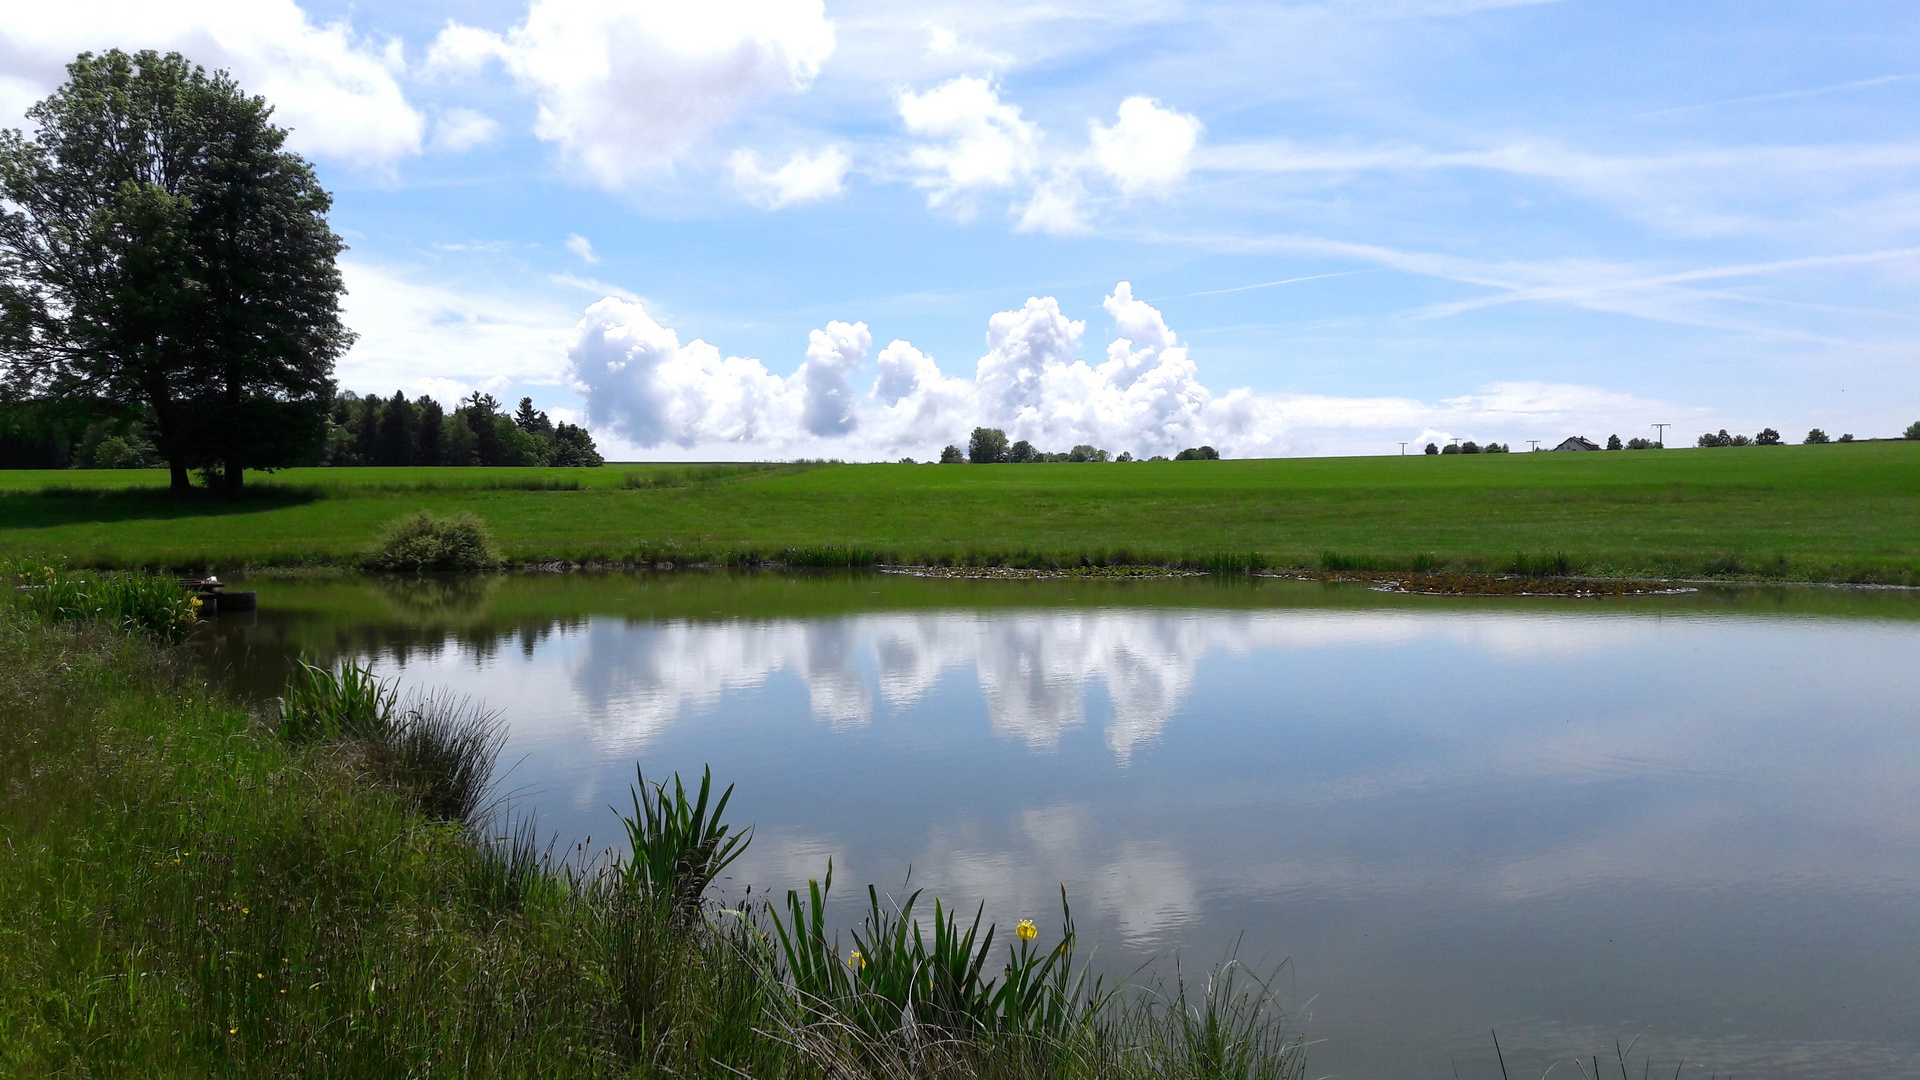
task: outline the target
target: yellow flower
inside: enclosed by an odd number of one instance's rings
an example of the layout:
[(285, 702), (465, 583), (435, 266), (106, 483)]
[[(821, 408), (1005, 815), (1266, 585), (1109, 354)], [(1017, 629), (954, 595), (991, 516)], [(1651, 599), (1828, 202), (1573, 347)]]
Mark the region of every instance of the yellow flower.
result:
[(1037, 926), (1030, 920), (1021, 920), (1016, 927), (1016, 934), (1022, 941), (1033, 941), (1037, 936)]
[(859, 950), (852, 950), (847, 961), (849, 967), (856, 970), (863, 969), (866, 965), (866, 961)]

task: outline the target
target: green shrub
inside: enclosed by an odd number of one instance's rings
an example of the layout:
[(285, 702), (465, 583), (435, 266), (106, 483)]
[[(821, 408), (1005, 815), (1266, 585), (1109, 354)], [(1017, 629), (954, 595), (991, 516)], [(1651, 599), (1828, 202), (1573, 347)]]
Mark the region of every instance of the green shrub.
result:
[(370, 568), (389, 571), (451, 571), (488, 569), (504, 562), (484, 522), (475, 515), (465, 512), (443, 518), (422, 510), (391, 522), (380, 539), (366, 554), (364, 562)]

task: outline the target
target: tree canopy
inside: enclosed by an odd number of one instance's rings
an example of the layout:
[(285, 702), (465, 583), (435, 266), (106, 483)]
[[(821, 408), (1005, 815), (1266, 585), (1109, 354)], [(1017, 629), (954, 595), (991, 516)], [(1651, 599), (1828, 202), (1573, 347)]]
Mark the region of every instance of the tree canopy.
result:
[(236, 489), (246, 468), (276, 468), (311, 459), (322, 442), (334, 363), (353, 339), (338, 314), (343, 284), (334, 260), (344, 246), (325, 220), (332, 203), (307, 162), (282, 148), (286, 137), (263, 98), (247, 95), (223, 72), (208, 73), (178, 54), (83, 54), (68, 66), (68, 83), (27, 111), (36, 133), (0, 132), (0, 356), (11, 398), (91, 398), (126, 412), (143, 412), (178, 490), (196, 468)]

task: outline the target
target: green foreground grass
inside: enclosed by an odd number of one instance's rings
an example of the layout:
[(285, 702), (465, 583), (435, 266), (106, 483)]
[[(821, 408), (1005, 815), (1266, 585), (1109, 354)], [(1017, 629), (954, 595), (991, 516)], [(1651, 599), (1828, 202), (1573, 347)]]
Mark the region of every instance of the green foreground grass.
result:
[(528, 829), (501, 843), (432, 809), (382, 769), (377, 746), (351, 740), (299, 740), (202, 686), (176, 650), (101, 624), (47, 625), (19, 603), (0, 606), (0, 888), (0, 1076), (1009, 1078), (1150, 1077), (1299, 1080), (1304, 1054), (1260, 986), (1221, 968), (1201, 988), (1106, 994), (1073, 989), (1071, 924), (1051, 942), (977, 941), (936, 908), (931, 952), (904, 913), (873, 901), (861, 958), (828, 938), (817, 887), (808, 909), (791, 893), (784, 924), (769, 907), (724, 909), (700, 899), (711, 872), (685, 883), (719, 812), (702, 822), (667, 804), (637, 798), (632, 862), (558, 864), (537, 855)]
[(1564, 560), (1578, 573), (1920, 584), (1920, 441), (1602, 453), (1259, 460), (1115, 465), (923, 466), (611, 466), (597, 470), (425, 469), (293, 470), (254, 480), (245, 499), (170, 498), (156, 489), (164, 476), (145, 472), (0, 472), (0, 554), (61, 554), (77, 565), (178, 568), (355, 564), (386, 523), (416, 509), (481, 516), (510, 560), (636, 563), (667, 561), (850, 563), (1150, 564), (1502, 571)]

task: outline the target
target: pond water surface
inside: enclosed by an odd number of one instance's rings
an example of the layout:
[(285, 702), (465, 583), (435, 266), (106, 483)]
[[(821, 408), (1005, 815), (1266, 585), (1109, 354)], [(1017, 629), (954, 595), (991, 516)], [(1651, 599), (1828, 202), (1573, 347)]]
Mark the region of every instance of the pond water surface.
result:
[(702, 768), (737, 787), (730, 818), (758, 828), (728, 887), (781, 892), (834, 867), (840, 913), (852, 922), (870, 881), (897, 892), (904, 880), (1008, 924), (1026, 916), (1055, 929), (1062, 883), (1103, 971), (1203, 969), (1230, 953), (1276, 978), (1309, 1038), (1314, 1077), (1497, 1077), (1492, 1029), (1516, 1078), (1638, 1035), (1661, 1067), (1769, 1077), (1909, 1077), (1920, 1073), (1920, 595), (1810, 588), (1724, 589), (1673, 597), (1576, 601), (1388, 597), (1360, 587), (1261, 579), (949, 581), (871, 574), (797, 576), (685, 573), (403, 581), (259, 579), (260, 612), (217, 619), (199, 641), (206, 658), (245, 694), (273, 695), (292, 655), (359, 658), (408, 686), (448, 686), (502, 711), (510, 724), (506, 784), (563, 844), (607, 845), (638, 763), (651, 776)]

